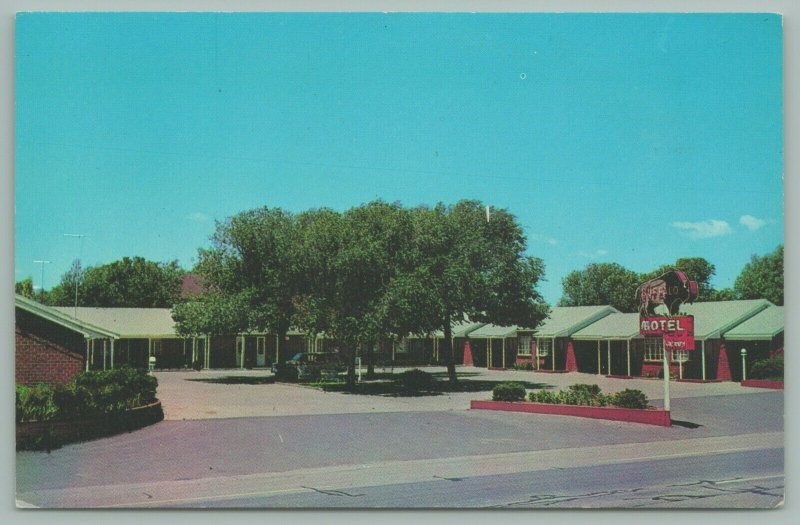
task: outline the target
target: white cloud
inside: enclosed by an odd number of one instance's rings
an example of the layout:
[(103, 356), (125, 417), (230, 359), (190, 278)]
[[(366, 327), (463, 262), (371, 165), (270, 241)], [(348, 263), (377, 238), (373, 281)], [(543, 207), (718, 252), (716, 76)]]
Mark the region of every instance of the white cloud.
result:
[(744, 215), (739, 218), (739, 223), (744, 226), (751, 231), (755, 231), (763, 227), (767, 222), (767, 221), (757, 218), (751, 215)]
[(599, 249), (592, 253), (582, 252), (577, 252), (579, 256), (593, 260), (606, 255), (608, 251), (604, 249)]
[(196, 222), (205, 222), (209, 221), (210, 217), (207, 215), (201, 212), (194, 212), (188, 216), (189, 219)]
[(559, 242), (555, 239), (551, 238), (538, 234), (534, 233), (530, 235), (530, 239), (534, 241), (539, 241), (544, 242), (551, 245), (555, 245)]
[(699, 222), (673, 222), (672, 226), (685, 231), (688, 236), (696, 239), (709, 238), (731, 234), (733, 231), (730, 225), (726, 221), (713, 219)]

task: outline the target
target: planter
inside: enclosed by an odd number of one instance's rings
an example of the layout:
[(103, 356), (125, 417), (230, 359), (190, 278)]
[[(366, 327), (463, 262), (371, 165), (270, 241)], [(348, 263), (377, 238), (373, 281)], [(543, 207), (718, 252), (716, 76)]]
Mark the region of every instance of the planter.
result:
[(26, 422), (17, 422), (16, 427), (16, 434), (17, 450), (48, 450), (59, 447), (65, 444), (109, 436), (142, 428), (163, 420), (163, 412), (160, 399), (155, 402), (141, 407), (137, 407), (120, 413), (100, 415), (96, 417), (71, 420), (61, 420)]
[(764, 380), (754, 379), (747, 380), (741, 381), (741, 385), (747, 387), (751, 387), (773, 389), (777, 389), (784, 390), (784, 382), (782, 381)]
[(521, 412), (554, 415), (561, 415), (647, 424), (667, 427), (671, 426), (670, 412), (659, 409), (632, 409), (613, 407), (599, 407), (523, 402), (509, 402), (482, 400), (473, 400), (470, 405), (470, 409), (476, 409)]

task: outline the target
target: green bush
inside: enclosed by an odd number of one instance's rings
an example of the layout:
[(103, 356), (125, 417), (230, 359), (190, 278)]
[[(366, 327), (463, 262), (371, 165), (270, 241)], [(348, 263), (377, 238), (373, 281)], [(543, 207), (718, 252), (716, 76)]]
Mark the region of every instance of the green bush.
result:
[(77, 419), (82, 417), (119, 412), (154, 402), (156, 398), (157, 379), (145, 371), (125, 367), (116, 370), (83, 372), (76, 375), (69, 384), (56, 386), (40, 385), (33, 387), (17, 385), (16, 402), (16, 421), (41, 421), (55, 419)]
[(600, 388), (596, 385), (577, 384), (570, 386), (567, 391), (552, 392), (543, 390), (531, 392), (528, 397), (531, 402), (585, 406), (594, 406), (598, 407), (613, 406), (628, 408), (647, 408), (647, 399), (642, 391), (627, 389), (616, 394), (604, 394), (600, 392)]
[(784, 361), (782, 357), (774, 357), (754, 362), (747, 377), (753, 379), (763, 379), (783, 381), (784, 379)]
[(406, 392), (431, 391), (435, 389), (437, 381), (437, 379), (431, 374), (418, 369), (412, 369), (398, 374), (398, 376), (395, 380), (396, 385), (402, 390)]
[(529, 362), (528, 363), (520, 364), (516, 364), (512, 365), (512, 369), (517, 370), (532, 371), (533, 369), (533, 364)]
[(493, 388), (492, 395), (492, 399), (496, 401), (524, 401), (526, 392), (525, 388), (522, 384), (514, 382), (503, 382), (498, 384)]
[(622, 408), (644, 409), (648, 407), (648, 402), (646, 396), (642, 391), (633, 389), (626, 389), (614, 395), (614, 400), (613, 405)]

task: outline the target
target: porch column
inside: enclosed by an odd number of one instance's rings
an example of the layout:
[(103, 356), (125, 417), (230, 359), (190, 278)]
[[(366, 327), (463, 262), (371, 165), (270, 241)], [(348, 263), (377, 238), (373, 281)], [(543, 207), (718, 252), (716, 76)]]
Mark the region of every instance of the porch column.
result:
[(103, 370), (105, 371), (107, 367), (107, 339), (103, 339)]
[(631, 374), (631, 367), (630, 346), (630, 339), (628, 339), (627, 342), (627, 374), (630, 378)]
[(607, 375), (611, 375), (611, 340), (610, 338), (607, 342)]
[(601, 375), (601, 348), (600, 350), (601, 343), (599, 339), (598, 338), (597, 345), (597, 367), (598, 365), (597, 375)]
[(535, 339), (536, 343), (535, 358), (535, 370), (539, 370), (540, 365), (539, 364), (539, 355), (540, 338), (536, 337)]
[(702, 380), (706, 381), (706, 360), (705, 349), (704, 340), (701, 340), (701, 364), (702, 376)]
[(194, 366), (194, 363), (197, 359), (197, 350), (196, 346), (197, 338), (193, 336), (192, 341), (192, 359), (191, 366)]
[[(279, 339), (280, 339), (278, 334), (277, 333), (275, 337), (276, 341), (276, 355), (275, 362), (278, 363), (280, 362), (279, 355), (279, 347), (280, 343)], [(244, 355), (244, 346), (242, 350), (242, 355)]]
[(392, 341), (392, 349), (391, 360), (393, 364), (395, 360), (395, 352), (396, 342), (393, 338)]
[[(245, 358), (246, 348), (246, 337), (247, 336), (243, 335), (241, 340), (242, 342), (242, 346), (240, 354), (240, 368), (244, 369)], [(278, 340), (278, 336), (276, 336), (276, 341)], [(277, 346), (276, 348), (276, 355), (277, 353)]]
[(505, 342), (505, 338), (503, 338), (502, 341), (502, 368), (505, 369), (506, 367)]
[(490, 336), (487, 340), (488, 345), (487, 346), (487, 369), (491, 368), (492, 364), (492, 340)]
[(114, 369), (114, 341), (113, 337), (110, 341), (110, 365), (111, 369)]
[(86, 362), (85, 371), (89, 372), (90, 366), (90, 339), (86, 338)]
[(552, 339), (551, 349), (552, 371), (555, 371), (556, 355), (556, 339), (554, 336)]

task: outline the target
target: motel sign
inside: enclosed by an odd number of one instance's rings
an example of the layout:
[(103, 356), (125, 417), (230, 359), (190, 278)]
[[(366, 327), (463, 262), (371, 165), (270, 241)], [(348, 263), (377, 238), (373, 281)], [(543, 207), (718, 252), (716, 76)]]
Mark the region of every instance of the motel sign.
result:
[(694, 316), (682, 316), (672, 317), (658, 316), (656, 317), (640, 317), (640, 334), (647, 336), (663, 336), (664, 350), (695, 350), (694, 331)]

